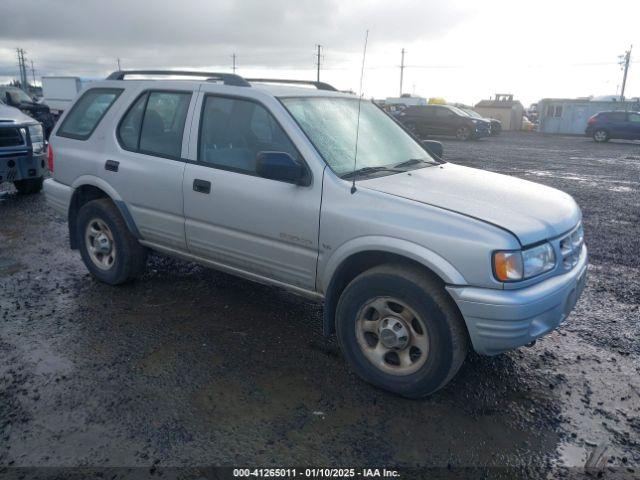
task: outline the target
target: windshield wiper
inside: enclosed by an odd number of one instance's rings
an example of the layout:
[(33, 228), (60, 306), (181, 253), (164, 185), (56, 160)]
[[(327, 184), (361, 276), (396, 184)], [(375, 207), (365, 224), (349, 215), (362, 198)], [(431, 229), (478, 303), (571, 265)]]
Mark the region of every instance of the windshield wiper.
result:
[(362, 175), (384, 171), (387, 171), (397, 173), (402, 173), (405, 171), (400, 169), (388, 167), (380, 166), (375, 167), (365, 167), (358, 169), (354, 171), (348, 172), (342, 175), (341, 178), (345, 179)]
[(428, 160), (422, 159), (409, 159), (409, 160), (398, 163), (393, 166), (395, 168), (400, 168), (414, 165), (423, 163), (426, 164), (434, 166), (432, 165), (437, 165), (436, 163)]

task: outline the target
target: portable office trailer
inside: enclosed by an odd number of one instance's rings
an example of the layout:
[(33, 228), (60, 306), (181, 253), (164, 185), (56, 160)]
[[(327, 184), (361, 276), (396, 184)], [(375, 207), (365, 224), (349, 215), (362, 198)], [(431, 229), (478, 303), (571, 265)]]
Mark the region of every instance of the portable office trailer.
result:
[(582, 99), (553, 99), (548, 98), (538, 101), (539, 123), (539, 131), (543, 133), (584, 135), (588, 120), (592, 116), (603, 111), (614, 111), (618, 110), (635, 111), (640, 111), (640, 99), (634, 99), (622, 102), (611, 100), (592, 100), (588, 98)]

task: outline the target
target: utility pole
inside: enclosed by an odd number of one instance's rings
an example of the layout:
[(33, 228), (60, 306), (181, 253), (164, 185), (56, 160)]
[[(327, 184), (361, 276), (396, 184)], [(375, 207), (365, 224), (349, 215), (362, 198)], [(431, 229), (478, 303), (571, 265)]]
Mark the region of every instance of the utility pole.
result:
[(24, 56), (26, 52), (20, 48), (15, 49), (17, 52), (20, 76), (20, 80), (21, 88), (26, 91), (25, 88), (27, 88), (27, 75)]
[(401, 98), (403, 91), (403, 75), (405, 66), (404, 65), (405, 50), (404, 47), (401, 51), (401, 55), (400, 76), (400, 88), (399, 95)]
[(31, 65), (31, 71), (32, 75), (33, 85), (35, 87), (36, 80), (35, 79), (35, 72), (33, 60), (30, 61)]
[(121, 71), (121, 66), (120, 59), (118, 56), (117, 61), (117, 67), (118, 71)]
[(236, 72), (236, 55), (234, 52), (232, 55), (232, 70), (235, 75)]
[(320, 79), (320, 75), (321, 59), (321, 51), (322, 47), (319, 43), (317, 46), (317, 53), (316, 55), (317, 59), (316, 63), (317, 69), (317, 80), (319, 83)]
[(621, 58), (620, 65), (624, 70), (623, 79), (620, 97), (620, 101), (623, 102), (624, 100), (624, 94), (625, 90), (628, 71), (631, 56), (632, 44), (630, 48)]

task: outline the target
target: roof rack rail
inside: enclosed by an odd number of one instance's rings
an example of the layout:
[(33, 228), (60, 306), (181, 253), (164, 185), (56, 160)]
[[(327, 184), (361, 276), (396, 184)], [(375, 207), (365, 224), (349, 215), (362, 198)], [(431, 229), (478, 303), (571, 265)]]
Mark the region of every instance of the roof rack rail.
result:
[(238, 75), (226, 73), (192, 71), (170, 70), (124, 70), (111, 73), (107, 78), (107, 80), (124, 80), (125, 76), (136, 75), (148, 75), (171, 76), (184, 76), (207, 77), (207, 80), (214, 80), (221, 81), (226, 85), (235, 86), (250, 87), (251, 85), (242, 77)]
[(248, 82), (263, 83), (277, 83), (281, 84), (304, 85), (308, 85), (315, 86), (319, 90), (334, 91), (338, 91), (336, 88), (329, 84), (324, 82), (305, 80), (274, 79), (264, 78), (249, 78), (245, 80)]

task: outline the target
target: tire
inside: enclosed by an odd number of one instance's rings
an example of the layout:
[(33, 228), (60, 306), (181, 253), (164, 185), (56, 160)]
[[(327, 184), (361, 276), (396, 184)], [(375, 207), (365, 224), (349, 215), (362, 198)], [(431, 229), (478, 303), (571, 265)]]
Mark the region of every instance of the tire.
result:
[(33, 194), (38, 193), (42, 190), (43, 186), (43, 176), (38, 178), (26, 179), (14, 181), (13, 183), (19, 194)]
[(145, 270), (148, 251), (137, 240), (130, 232), (117, 208), (110, 199), (98, 199), (89, 202), (82, 206), (78, 214), (76, 233), (81, 256), (89, 272), (97, 279), (111, 285), (116, 285), (131, 281), (141, 276)]
[(594, 141), (598, 143), (602, 143), (606, 142), (610, 140), (609, 134), (606, 130), (602, 129), (598, 129), (594, 131), (593, 136)]
[(456, 129), (455, 135), (458, 140), (466, 141), (470, 139), (471, 137), (471, 132), (468, 126), (461, 126)]
[[(447, 384), (459, 370), (466, 356), (469, 342), (464, 320), (453, 301), (440, 284), (416, 267), (404, 265), (386, 264), (371, 269), (359, 275), (345, 288), (338, 302), (336, 313), (336, 331), (342, 351), (354, 371), (364, 380), (381, 388), (409, 398), (419, 398), (432, 394)], [(409, 330), (409, 350), (390, 349), (381, 359), (374, 363), (371, 357), (384, 350), (389, 337), (386, 326), (401, 333)], [(371, 327), (360, 327), (372, 320), (378, 330), (377, 343), (373, 341), (371, 332), (361, 333)], [(415, 345), (425, 344), (427, 351), (417, 354)], [(380, 304), (385, 304), (385, 316), (378, 315)], [(402, 365), (401, 356), (408, 357), (410, 364)], [(420, 336), (415, 321), (424, 330)], [(404, 323), (399, 329), (393, 322)], [(414, 315), (414, 320), (404, 321)]]

